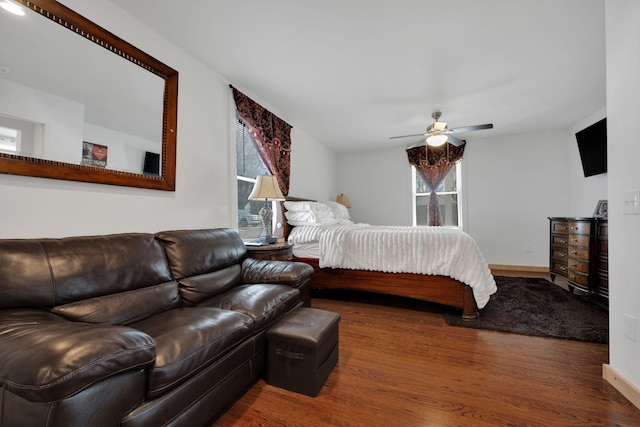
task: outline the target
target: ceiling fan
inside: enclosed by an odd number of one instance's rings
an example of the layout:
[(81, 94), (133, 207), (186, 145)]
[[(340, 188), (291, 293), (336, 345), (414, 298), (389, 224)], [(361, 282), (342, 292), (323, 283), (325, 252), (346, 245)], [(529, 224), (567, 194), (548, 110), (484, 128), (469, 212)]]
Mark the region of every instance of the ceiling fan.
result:
[(463, 141), (451, 135), (452, 134), (493, 128), (493, 124), (488, 124), (469, 126), (454, 128), (447, 128), (447, 123), (438, 121), (442, 114), (439, 110), (432, 113), (432, 117), (435, 121), (431, 126), (426, 129), (426, 133), (390, 137), (390, 139), (404, 138), (408, 137), (425, 136), (427, 144), (433, 146), (439, 146), (447, 142), (455, 146), (459, 146), (463, 144)]

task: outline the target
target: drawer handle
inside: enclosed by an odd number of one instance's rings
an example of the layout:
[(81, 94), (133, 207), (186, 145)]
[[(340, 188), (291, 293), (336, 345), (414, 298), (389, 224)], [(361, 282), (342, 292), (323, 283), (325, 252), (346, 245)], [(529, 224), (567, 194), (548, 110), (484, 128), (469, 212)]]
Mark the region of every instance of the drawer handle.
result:
[(578, 241), (578, 239), (571, 239), (572, 244), (573, 243), (577, 243)]
[(575, 264), (570, 265), (571, 268), (576, 268), (577, 265)]
[(560, 268), (560, 270), (565, 271), (567, 270), (567, 268), (563, 266), (563, 267)]
[(568, 255), (564, 253), (562, 253), (558, 255), (561, 257), (565, 257)]
[(576, 255), (579, 254), (575, 251), (572, 251), (571, 253), (572, 255)]
[(566, 240), (561, 240), (560, 243), (565, 244), (569, 242)]

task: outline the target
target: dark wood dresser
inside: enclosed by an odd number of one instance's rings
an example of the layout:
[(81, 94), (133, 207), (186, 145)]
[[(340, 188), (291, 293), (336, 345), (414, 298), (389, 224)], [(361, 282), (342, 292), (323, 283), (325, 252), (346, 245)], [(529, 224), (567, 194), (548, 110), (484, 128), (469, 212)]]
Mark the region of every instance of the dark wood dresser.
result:
[(578, 217), (550, 217), (550, 274), (553, 282), (557, 274), (566, 277), (571, 291), (576, 288), (591, 295), (597, 295), (608, 298), (608, 223), (606, 218)]

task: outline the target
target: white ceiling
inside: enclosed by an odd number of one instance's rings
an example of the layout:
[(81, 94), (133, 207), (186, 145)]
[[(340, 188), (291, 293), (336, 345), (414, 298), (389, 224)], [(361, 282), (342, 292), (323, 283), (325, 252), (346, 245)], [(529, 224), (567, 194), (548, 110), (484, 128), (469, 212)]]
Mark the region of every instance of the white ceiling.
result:
[(205, 63), (230, 82), (294, 126), (339, 153), (343, 152), (409, 146), (418, 139), (389, 140), (390, 136), (422, 133), (433, 121), (430, 114), (439, 108), (451, 128), (492, 122), (495, 128), (458, 136), (467, 139), (551, 129), (568, 128), (606, 105), (604, 0), (375, 0), (193, 0), (184, 4), (171, 0), (110, 0)]

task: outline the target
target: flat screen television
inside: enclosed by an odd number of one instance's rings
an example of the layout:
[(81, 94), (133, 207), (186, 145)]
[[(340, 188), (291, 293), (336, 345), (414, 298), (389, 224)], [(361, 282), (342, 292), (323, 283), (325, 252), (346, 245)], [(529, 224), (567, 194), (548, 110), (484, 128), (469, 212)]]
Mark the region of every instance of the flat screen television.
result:
[(143, 174), (156, 175), (160, 175), (160, 164), (159, 166), (160, 154), (146, 151), (144, 157), (143, 170)]
[(606, 118), (605, 118), (576, 133), (576, 138), (584, 174), (585, 177), (606, 173), (607, 171), (607, 133)]

